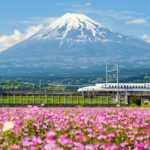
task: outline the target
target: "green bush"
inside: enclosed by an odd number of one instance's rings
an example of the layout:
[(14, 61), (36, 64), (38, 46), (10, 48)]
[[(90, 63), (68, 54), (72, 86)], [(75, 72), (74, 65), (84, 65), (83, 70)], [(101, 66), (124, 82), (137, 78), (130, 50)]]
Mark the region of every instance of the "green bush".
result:
[(150, 107), (150, 105), (142, 105), (142, 107)]
[(139, 106), (135, 104), (131, 104), (130, 107), (137, 107)]
[(130, 99), (131, 105), (136, 104), (134, 105), (141, 106), (141, 98), (134, 97)]

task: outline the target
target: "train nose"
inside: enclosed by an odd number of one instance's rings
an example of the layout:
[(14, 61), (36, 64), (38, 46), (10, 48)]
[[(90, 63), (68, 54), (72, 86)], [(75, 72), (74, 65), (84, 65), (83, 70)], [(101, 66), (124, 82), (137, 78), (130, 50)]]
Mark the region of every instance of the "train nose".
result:
[(83, 90), (83, 88), (79, 88), (78, 91), (78, 92), (82, 92)]
[[(82, 87), (84, 88), (80, 88), (79, 87), (78, 92), (84, 92), (91, 91), (91, 87)], [(93, 88), (92, 87), (92, 89), (93, 89)]]

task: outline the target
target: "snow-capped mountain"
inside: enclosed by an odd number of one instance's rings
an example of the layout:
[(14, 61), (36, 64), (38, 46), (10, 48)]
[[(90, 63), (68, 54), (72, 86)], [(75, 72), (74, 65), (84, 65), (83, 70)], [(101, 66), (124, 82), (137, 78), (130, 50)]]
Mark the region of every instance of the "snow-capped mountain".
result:
[(116, 33), (112, 31), (100, 24), (91, 19), (85, 15), (81, 14), (73, 14), (67, 13), (56, 21), (45, 28), (33, 36), (32, 37), (32, 38), (45, 40), (54, 38), (58, 40), (65, 41), (63, 40), (70, 41), (77, 41), (75, 42), (82, 41), (96, 41), (100, 40), (102, 41), (115, 40), (119, 41), (122, 37), (122, 35), (118, 33)]
[(96, 67), (100, 68), (104, 63), (107, 59), (113, 62), (122, 64), (127, 67), (128, 66), (137, 67), (143, 65), (149, 65), (150, 48), (150, 44), (146, 43), (146, 42), (135, 37), (127, 36), (121, 34), (113, 31), (96, 22), (88, 17), (82, 14), (72, 14), (68, 13), (61, 17), (53, 23), (45, 27), (35, 34), (26, 40), (0, 53), (0, 67), (7, 68), (7, 67), (24, 68), (24, 67), (31, 68), (43, 68), (66, 69), (90, 69)]

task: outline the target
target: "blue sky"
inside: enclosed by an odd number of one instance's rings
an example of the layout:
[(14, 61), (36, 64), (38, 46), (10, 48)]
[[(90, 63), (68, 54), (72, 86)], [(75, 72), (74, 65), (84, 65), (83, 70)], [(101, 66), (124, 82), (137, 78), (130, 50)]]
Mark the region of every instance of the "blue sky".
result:
[(113, 30), (121, 33), (127, 35), (133, 35), (143, 39), (150, 42), (150, 10), (149, 8), (150, 4), (150, 0), (0, 0), (0, 51), (4, 50), (13, 45), (27, 38), (38, 31), (44, 26), (54, 21), (59, 17), (63, 15), (68, 12), (73, 13), (82, 13), (89, 16), (96, 21)]

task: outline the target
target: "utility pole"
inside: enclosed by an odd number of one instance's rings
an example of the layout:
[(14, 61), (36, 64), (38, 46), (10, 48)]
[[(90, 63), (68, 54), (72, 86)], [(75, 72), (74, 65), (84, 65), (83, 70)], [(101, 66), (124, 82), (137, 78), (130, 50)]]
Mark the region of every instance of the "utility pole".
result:
[(108, 61), (106, 59), (106, 83), (108, 83)]
[(120, 104), (119, 91), (119, 64), (116, 64), (117, 76), (117, 100)]
[(41, 79), (40, 81), (40, 92), (41, 90)]
[(46, 86), (45, 88), (45, 98), (47, 104), (47, 95)]
[(120, 103), (119, 89), (119, 64), (115, 64), (115, 68), (111, 70), (109, 70), (109, 65), (107, 60), (106, 63), (106, 83), (108, 83), (109, 82), (108, 73), (115, 72), (116, 72), (115, 80), (117, 81), (117, 96), (116, 94), (117, 98), (116, 96), (116, 101)]

